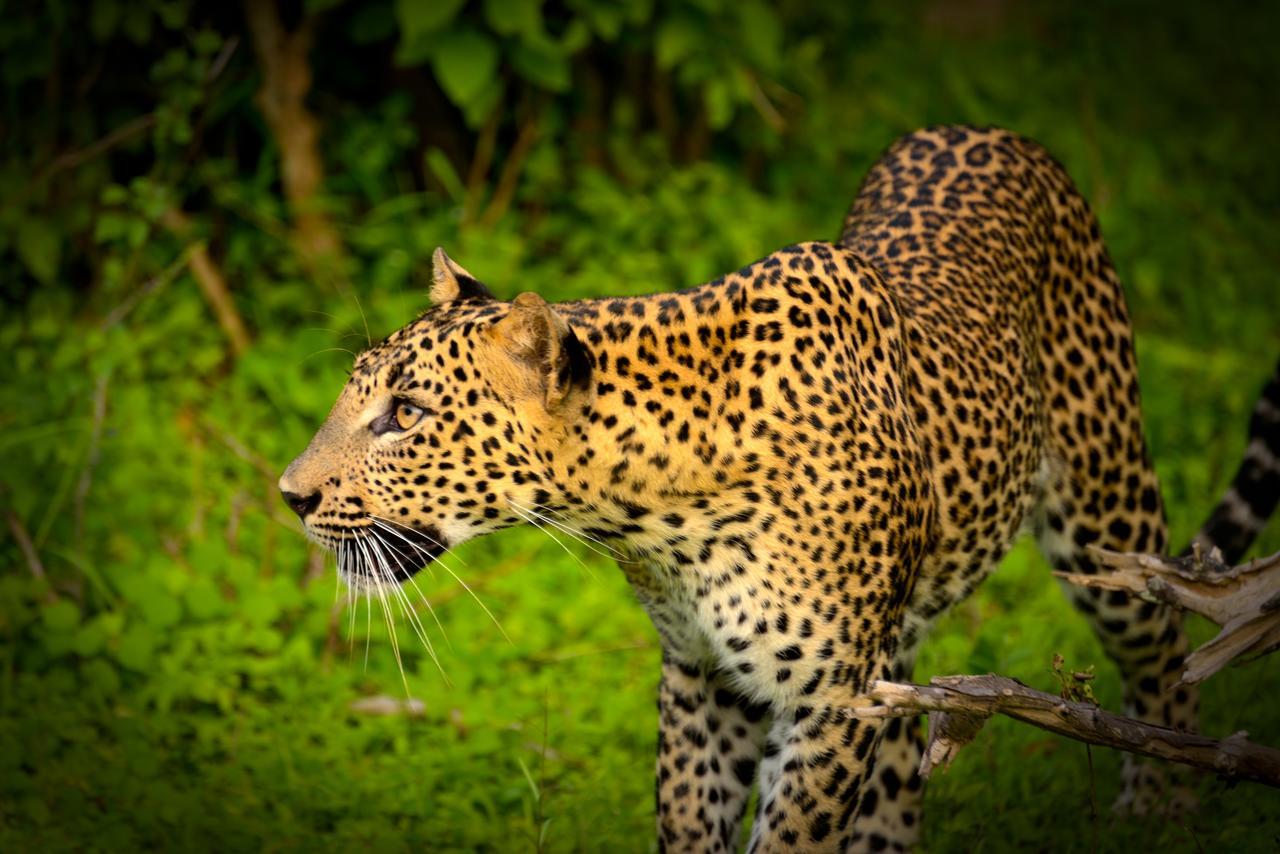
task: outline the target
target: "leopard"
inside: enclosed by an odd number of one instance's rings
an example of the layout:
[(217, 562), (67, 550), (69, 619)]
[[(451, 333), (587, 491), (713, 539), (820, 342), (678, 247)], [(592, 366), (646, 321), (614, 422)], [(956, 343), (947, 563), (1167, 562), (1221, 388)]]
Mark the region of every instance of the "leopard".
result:
[[(870, 682), (910, 679), (921, 643), (936, 620), (989, 576), (1019, 536), (1029, 532), (1057, 572), (1099, 573), (1096, 549), (1162, 553), (1169, 545), (1163, 503), (1144, 434), (1132, 330), (1124, 294), (1092, 211), (1064, 169), (1041, 145), (1005, 129), (941, 125), (910, 133), (890, 146), (865, 176), (837, 240), (794, 244), (709, 283), (674, 292), (551, 303), (532, 291), (505, 302), (440, 248), (434, 252), (428, 310), (360, 356), (324, 424), (279, 480), (279, 489), (316, 544), (339, 553), (341, 575), (354, 587), (403, 582), (463, 541), (542, 518), (608, 547), (654, 625), (661, 648), (654, 817), (660, 851), (737, 851), (752, 791), (758, 800), (746, 845), (749, 852), (911, 850), (921, 839), (923, 786), (919, 721), (856, 715)], [(1199, 697), (1178, 679), (1189, 645), (1177, 611), (1121, 592), (1076, 587), (1067, 591), (1123, 677), (1125, 713), (1167, 727), (1194, 729)], [(1247, 463), (1198, 540), (1237, 558), (1274, 509), (1280, 475), (1280, 368), (1255, 410)], [(1120, 807), (1144, 810), (1164, 791), (1159, 768), (1132, 758), (1124, 763)]]

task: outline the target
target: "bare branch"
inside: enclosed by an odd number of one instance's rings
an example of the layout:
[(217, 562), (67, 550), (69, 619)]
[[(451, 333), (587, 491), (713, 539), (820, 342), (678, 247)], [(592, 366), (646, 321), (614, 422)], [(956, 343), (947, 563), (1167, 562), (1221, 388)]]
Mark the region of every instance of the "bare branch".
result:
[(930, 714), (929, 739), (919, 772), (926, 778), (935, 767), (949, 764), (960, 748), (970, 741), (990, 716), (1000, 714), (1076, 740), (1188, 765), (1235, 780), (1246, 780), (1280, 788), (1280, 750), (1249, 742), (1242, 731), (1220, 740), (1134, 720), (1102, 709), (1091, 703), (1065, 700), (1060, 697), (1030, 688), (1013, 679), (996, 675), (936, 677), (928, 686), (874, 681), (864, 696), (871, 703), (850, 709), (849, 713), (858, 718), (906, 717), (925, 712)]
[(479, 219), (479, 224), (485, 228), (492, 227), (507, 211), (515, 195), (526, 160), (538, 136), (537, 111), (532, 109), (527, 118), (522, 122), (515, 141), (503, 165), (496, 187), (488, 205)]
[(502, 111), (500, 102), (492, 110), (478, 136), (476, 146), (469, 165), (466, 186), (466, 193), (462, 218), (462, 223), (469, 223), (474, 219), (475, 213), (479, 207), (493, 157)]
[(101, 437), (106, 414), (107, 393), (110, 376), (110, 371), (104, 371), (98, 378), (95, 384), (92, 409), (92, 424), (89, 447), (83, 469), (78, 480), (74, 496), (74, 526), (76, 543), (83, 551), (84, 529), (86, 505), (92, 484), (93, 473), (98, 463), (101, 449)]
[(104, 331), (113, 327), (125, 319), (132, 310), (146, 297), (162, 289), (172, 282), (189, 262), (192, 256), (202, 245), (198, 240), (187, 245), (172, 262), (159, 273), (129, 295), (109, 312), (102, 321), (100, 327)]
[(745, 77), (749, 87), (752, 104), (758, 113), (774, 132), (781, 133), (786, 130), (786, 121), (764, 91), (756, 77), (747, 70)]
[(44, 579), (46, 575), (44, 567), (33, 542), (27, 530), (20, 517), (13, 510), (6, 510), (5, 515), (8, 526), (25, 558), (29, 569), (34, 577), (38, 579)]
[(1280, 552), (1235, 568), (1224, 565), (1216, 549), (1206, 556), (1196, 547), (1189, 556), (1174, 558), (1093, 549), (1107, 571), (1092, 575), (1054, 573), (1071, 584), (1107, 590), (1118, 590), (1205, 616), (1223, 628), (1220, 634), (1188, 656), (1181, 679), (1184, 684), (1199, 683), (1232, 662), (1258, 657), (1280, 647)]
[(312, 81), (309, 57), (315, 21), (307, 15), (295, 31), (287, 31), (281, 20), (276, 0), (244, 0), (245, 13), (263, 79), (257, 98), (257, 104), (280, 151), (282, 183), (294, 226), (294, 242), (302, 258), (311, 264), (340, 256), (342, 240), (318, 203), (324, 172), (318, 146), (319, 124), (305, 103)]
[[(192, 245), (187, 258), (192, 274), (223, 332), (229, 341), (234, 355), (240, 357), (250, 345), (250, 336), (232, 297), (224, 275), (210, 255), (206, 243), (200, 242)], [(162, 215), (161, 220), (163, 225), (178, 236), (186, 236), (191, 231), (192, 225), (189, 217), (177, 208), (171, 208)]]
[(73, 169), (86, 162), (99, 156), (149, 130), (154, 126), (157, 115), (153, 112), (138, 116), (117, 127), (99, 139), (83, 148), (61, 154), (46, 166), (38, 175), (34, 183), (39, 183), (64, 170)]

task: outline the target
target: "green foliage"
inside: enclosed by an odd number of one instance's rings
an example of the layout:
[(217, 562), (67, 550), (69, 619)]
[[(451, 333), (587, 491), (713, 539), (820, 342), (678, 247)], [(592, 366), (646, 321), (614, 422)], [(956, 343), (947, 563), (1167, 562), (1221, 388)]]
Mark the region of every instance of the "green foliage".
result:
[[(239, 4), (207, 11), (185, 1), (97, 2), (7, 5), (0, 29), (0, 348), (9, 358), (0, 404), (0, 850), (171, 847), (205, 849), (432, 848), (451, 850), (646, 850), (651, 843), (656, 638), (618, 571), (583, 549), (583, 567), (536, 531), (511, 532), (463, 547), (453, 568), (500, 620), (510, 644), (448, 572), (418, 581), (440, 620), (423, 619), (448, 680), (399, 622), (408, 689), (425, 704), (422, 717), (370, 717), (350, 710), (353, 699), (405, 692), (379, 615), (333, 603), (331, 569), (317, 565), (275, 494), (274, 478), (323, 418), (357, 350), (406, 321), (424, 304), (429, 253), (441, 244), (506, 298), (527, 289), (558, 299), (686, 287), (735, 268), (789, 242), (832, 236), (863, 171), (896, 134), (938, 120), (1006, 124), (1041, 140), (1064, 161), (1096, 208), (1127, 289), (1138, 338), (1147, 426), (1177, 544), (1186, 540), (1235, 470), (1248, 411), (1276, 356), (1280, 290), (1274, 286), (1280, 169), (1265, 141), (1274, 137), (1274, 10), (1123, 6), (1106, 13), (1046, 4), (806, 4), (479, 0), (447, 2), (309, 0), (299, 11), (314, 23), (312, 108), (320, 122), (326, 193), (312, 203), (332, 222), (346, 249), (336, 270), (322, 275), (291, 238), (295, 214), (282, 196), (280, 153), (254, 103), (261, 78)], [(1000, 719), (929, 787), (925, 843), (934, 851), (1088, 848), (1090, 770), (1082, 747)], [(1118, 707), (1117, 675), (1025, 543), (980, 591), (941, 622), (916, 675), (996, 671), (1050, 689), (1049, 656), (1099, 667), (1091, 686), (1103, 707)], [(1280, 803), (1272, 792), (1199, 781), (1203, 813), (1179, 823), (1101, 817), (1100, 848), (1267, 850), (1280, 833)], [(1280, 744), (1280, 667), (1274, 659), (1219, 675), (1204, 689), (1203, 728)], [(235, 358), (187, 263), (203, 247), (218, 266), (254, 342)], [(1099, 804), (1116, 794), (1119, 757), (1094, 751)], [(45, 576), (38, 579), (13, 530), (28, 536)], [(174, 209), (191, 218), (189, 230), (170, 227)], [(1274, 524), (1258, 548), (1280, 549)]]
[(1090, 683), (1095, 677), (1094, 665), (1090, 665), (1083, 670), (1072, 670), (1067, 668), (1065, 660), (1060, 654), (1054, 654), (1051, 669), (1059, 684), (1059, 692), (1062, 699), (1079, 702), (1087, 702), (1096, 704), (1097, 700), (1093, 693)]

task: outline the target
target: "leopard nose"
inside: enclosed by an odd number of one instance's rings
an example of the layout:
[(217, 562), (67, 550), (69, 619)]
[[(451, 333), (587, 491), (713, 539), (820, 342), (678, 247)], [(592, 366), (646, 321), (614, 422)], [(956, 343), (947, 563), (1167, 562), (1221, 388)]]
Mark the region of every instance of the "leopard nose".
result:
[(317, 509), (321, 501), (321, 494), (317, 491), (305, 496), (292, 492), (282, 490), (281, 494), (286, 504), (302, 519)]

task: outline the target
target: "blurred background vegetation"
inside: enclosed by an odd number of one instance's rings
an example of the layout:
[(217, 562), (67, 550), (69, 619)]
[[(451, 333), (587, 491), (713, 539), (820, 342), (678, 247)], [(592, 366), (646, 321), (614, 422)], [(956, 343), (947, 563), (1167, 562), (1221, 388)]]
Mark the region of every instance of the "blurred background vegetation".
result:
[[(656, 638), (617, 570), (590, 551), (520, 530), (466, 546), (455, 566), (510, 638), (448, 573), (421, 581), (441, 622), (426, 621), (447, 681), (401, 627), (407, 684), (420, 713), (379, 717), (352, 708), (361, 698), (406, 696), (380, 616), (335, 599), (332, 568), (306, 547), (273, 482), (324, 416), (356, 352), (424, 307), (430, 250), (441, 244), (506, 298), (533, 288), (554, 299), (692, 286), (796, 240), (832, 238), (867, 166), (899, 134), (933, 122), (1001, 123), (1040, 140), (1063, 160), (1095, 207), (1132, 302), (1149, 433), (1177, 544), (1185, 542), (1226, 484), (1241, 453), (1248, 411), (1280, 348), (1280, 117), (1276, 4), (1052, 3), (993, 0), (770, 4), (757, 0), (322, 0), (201, 5), (186, 0), (0, 1), (0, 345), (7, 361), (0, 408), (0, 850), (254, 849), (651, 850)], [(1274, 850), (1280, 840), (1280, 796), (1256, 787), (1200, 782), (1202, 812), (1169, 820), (1111, 818), (1119, 758), (1072, 743), (997, 721), (928, 790), (927, 850)], [(1102, 702), (1118, 706), (1119, 681), (1031, 548), (1019, 548), (981, 592), (942, 622), (917, 675), (996, 670), (1048, 689), (1054, 651), (1077, 667), (1097, 662)], [(1280, 659), (1224, 673), (1205, 688), (1203, 728), (1280, 745)], [(1258, 550), (1280, 549), (1274, 524)]]

